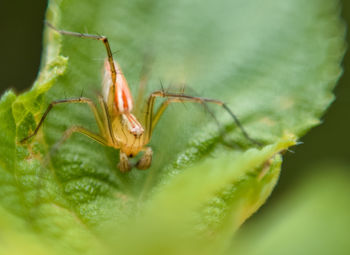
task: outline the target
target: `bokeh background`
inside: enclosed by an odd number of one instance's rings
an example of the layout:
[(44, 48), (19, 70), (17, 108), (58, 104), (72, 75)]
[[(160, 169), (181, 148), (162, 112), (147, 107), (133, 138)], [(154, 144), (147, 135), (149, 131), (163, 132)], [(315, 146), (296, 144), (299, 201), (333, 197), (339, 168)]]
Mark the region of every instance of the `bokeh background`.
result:
[[(294, 153), (286, 153), (283, 165), (282, 174), (278, 185), (270, 198), (260, 211), (247, 222), (245, 228), (249, 228), (275, 210), (281, 204), (285, 203), (285, 199), (297, 193), (300, 187), (305, 183), (312, 182), (321, 174), (331, 176), (334, 169), (339, 168), (345, 172), (350, 169), (350, 151), (349, 147), (350, 141), (350, 68), (350, 55), (346, 54), (343, 62), (344, 72), (335, 90), (336, 100), (324, 116), (321, 125), (315, 128), (300, 140), (305, 143), (293, 148)], [(39, 68), (42, 45), (42, 32), (46, 1), (25, 1), (0, 1), (0, 29), (1, 33), (0, 48), (0, 95), (8, 88), (12, 88), (19, 93), (31, 87)], [(342, 0), (342, 15), (344, 22), (348, 24), (350, 20), (350, 1)], [(344, 181), (350, 185), (350, 174), (344, 173)]]

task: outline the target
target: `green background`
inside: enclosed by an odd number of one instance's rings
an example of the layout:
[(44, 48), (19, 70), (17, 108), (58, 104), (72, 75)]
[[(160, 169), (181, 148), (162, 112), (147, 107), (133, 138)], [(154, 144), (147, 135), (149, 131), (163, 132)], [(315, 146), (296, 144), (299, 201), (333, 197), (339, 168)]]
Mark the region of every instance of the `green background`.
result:
[[(279, 183), (276, 188), (271, 197), (259, 213), (250, 219), (247, 225), (252, 224), (260, 217), (272, 210), (277, 205), (283, 202), (284, 198), (288, 197), (288, 193), (296, 192), (303, 181), (311, 181), (315, 176), (319, 174), (320, 169), (314, 165), (327, 164), (331, 165), (335, 163), (338, 165), (349, 166), (350, 160), (350, 154), (348, 146), (349, 142), (350, 120), (349, 116), (350, 102), (350, 88), (348, 85), (350, 81), (349, 63), (350, 59), (350, 55), (346, 53), (343, 65), (344, 67), (344, 73), (335, 91), (336, 96), (336, 100), (323, 118), (324, 123), (314, 129), (301, 139), (305, 143), (293, 148), (295, 154), (287, 153), (283, 164), (282, 173)], [(0, 20), (1, 35), (0, 46), (1, 65), (0, 72), (0, 91), (1, 95), (7, 88), (14, 88), (17, 92), (21, 92), (31, 87), (39, 67), (42, 42), (42, 32), (44, 16), (46, 5), (46, 1), (33, 1), (35, 2), (23, 1), (18, 2), (1, 1), (0, 6), (2, 13)], [(343, 6), (342, 15), (347, 24), (350, 19), (350, 2), (345, 0), (341, 2)], [(330, 170), (332, 168), (324, 168)]]

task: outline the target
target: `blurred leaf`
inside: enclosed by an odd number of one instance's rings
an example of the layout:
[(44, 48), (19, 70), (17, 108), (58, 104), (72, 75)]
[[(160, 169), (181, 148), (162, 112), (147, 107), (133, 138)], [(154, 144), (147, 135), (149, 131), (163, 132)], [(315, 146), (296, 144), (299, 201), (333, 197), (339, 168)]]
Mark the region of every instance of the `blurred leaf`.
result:
[(333, 164), (327, 163), (313, 169), (307, 169), (307, 172), (312, 172), (306, 178), (299, 183), (297, 190), (285, 197), (283, 202), (272, 208), (270, 212), (259, 219), (239, 233), (233, 247), (233, 254), (334, 254), (349, 254), (350, 250), (350, 246), (348, 239), (350, 232), (350, 220), (349, 216), (350, 204), (350, 181), (349, 168)]
[[(280, 153), (295, 144), (295, 140), (319, 122), (319, 118), (333, 99), (331, 92), (341, 72), (340, 61), (344, 51), (344, 28), (339, 19), (337, 2), (326, 0), (260, 1), (227, 0), (220, 2), (154, 0), (146, 1), (109, 1), (56, 0), (49, 3), (47, 19), (56, 26), (66, 30), (104, 34), (108, 37), (116, 56), (135, 94), (143, 66), (151, 67), (147, 92), (158, 89), (159, 79), (171, 90), (179, 90), (185, 83), (189, 93), (223, 100), (234, 110), (251, 136), (267, 144), (261, 149), (242, 150), (251, 147), (223, 109), (211, 108), (225, 132), (225, 137), (221, 136), (213, 120), (200, 107), (176, 105), (169, 107), (152, 137), (151, 145), (154, 150), (153, 164), (149, 170), (121, 174), (117, 169), (118, 153), (110, 148), (105, 148), (82, 136), (75, 135), (49, 158), (49, 150), (67, 128), (74, 123), (97, 130), (91, 112), (83, 105), (58, 106), (50, 114), (38, 136), (24, 147), (15, 142), (32, 132), (50, 101), (67, 97), (78, 97), (82, 94), (95, 99), (101, 83), (100, 70), (105, 54), (103, 46), (99, 42), (58, 36), (53, 30), (47, 30), (42, 68), (32, 90), (18, 97), (8, 91), (0, 101), (0, 137), (1, 141), (0, 178), (2, 182), (0, 204), (14, 220), (23, 223), (23, 227), (14, 226), (13, 232), (20, 231), (19, 238), (33, 237), (33, 248), (48, 252), (91, 253), (117, 251), (152, 253), (218, 253), (227, 247), (234, 231), (266, 201), (278, 178), (282, 159)], [(240, 145), (233, 149), (224, 146), (223, 141)]]

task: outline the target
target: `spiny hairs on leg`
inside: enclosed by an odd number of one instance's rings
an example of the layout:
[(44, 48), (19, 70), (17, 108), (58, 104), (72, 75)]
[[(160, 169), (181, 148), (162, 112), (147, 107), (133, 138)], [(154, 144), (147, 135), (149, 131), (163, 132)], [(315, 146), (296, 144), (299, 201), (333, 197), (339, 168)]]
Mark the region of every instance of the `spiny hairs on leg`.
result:
[(110, 65), (112, 83), (115, 84), (116, 82), (116, 77), (117, 75), (116, 70), (114, 65), (113, 54), (110, 47), (109, 42), (107, 37), (100, 35), (81, 33), (64, 30), (59, 29), (47, 21), (45, 21), (45, 24), (52, 29), (57, 32), (63, 35), (71, 36), (75, 37), (92, 39), (101, 41), (104, 44), (107, 54), (108, 61)]
[[(191, 102), (203, 104), (210, 103), (216, 104), (223, 107), (230, 115), (247, 140), (261, 148), (262, 144), (254, 139), (250, 137), (237, 117), (225, 103), (219, 100), (201, 97), (190, 96), (180, 93), (171, 93), (163, 90), (159, 90), (152, 93), (149, 98), (149, 109), (153, 109), (154, 99), (158, 97), (167, 98), (167, 99), (161, 106), (161, 111), (158, 110), (155, 116), (155, 121), (151, 125), (153, 130), (155, 126), (158, 121), (160, 116), (164, 111), (167, 106), (171, 103), (176, 102)], [(148, 112), (152, 112), (152, 110), (148, 110)]]
[(254, 144), (260, 147), (264, 146), (263, 145), (263, 144), (252, 138), (251, 138), (243, 127), (243, 125), (242, 125), (237, 117), (225, 103), (223, 103), (222, 106), (231, 116), (238, 127), (246, 138), (247, 139)]

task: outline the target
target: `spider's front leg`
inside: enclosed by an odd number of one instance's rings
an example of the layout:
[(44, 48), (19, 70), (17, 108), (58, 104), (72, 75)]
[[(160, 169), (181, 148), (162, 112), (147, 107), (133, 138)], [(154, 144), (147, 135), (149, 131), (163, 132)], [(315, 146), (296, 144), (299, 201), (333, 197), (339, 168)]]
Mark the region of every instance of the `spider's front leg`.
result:
[[(245, 138), (252, 143), (260, 147), (262, 144), (258, 141), (250, 137), (237, 117), (225, 103), (219, 100), (207, 98), (191, 96), (180, 93), (170, 93), (160, 90), (152, 93), (148, 99), (147, 108), (145, 119), (146, 131), (145, 140), (148, 142), (150, 139), (153, 131), (161, 116), (170, 103), (183, 102), (187, 102), (198, 103), (202, 104), (209, 103), (215, 104), (221, 106), (232, 118), (234, 122), (241, 131)], [(155, 99), (159, 97), (162, 98), (167, 98), (160, 106), (157, 112), (153, 114)]]
[[(95, 104), (94, 104), (92, 100), (88, 98), (81, 97), (79, 98), (75, 98), (59, 100), (54, 101), (50, 103), (40, 120), (39, 123), (32, 134), (29, 135), (21, 140), (20, 139), (20, 143), (24, 143), (28, 140), (36, 135), (44, 122), (48, 114), (53, 108), (54, 106), (62, 104), (79, 103), (84, 103), (89, 105), (94, 114), (97, 123), (99, 128), (102, 133), (102, 136), (96, 135), (89, 135), (93, 133), (81, 128), (76, 128), (70, 129), (74, 132), (77, 132), (84, 133), (84, 134), (101, 143), (104, 142), (105, 138), (105, 132), (102, 132), (106, 129), (104, 127), (106, 122), (101, 119)], [(65, 140), (67, 139), (66, 137)]]

